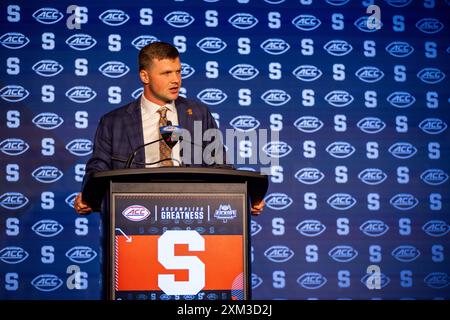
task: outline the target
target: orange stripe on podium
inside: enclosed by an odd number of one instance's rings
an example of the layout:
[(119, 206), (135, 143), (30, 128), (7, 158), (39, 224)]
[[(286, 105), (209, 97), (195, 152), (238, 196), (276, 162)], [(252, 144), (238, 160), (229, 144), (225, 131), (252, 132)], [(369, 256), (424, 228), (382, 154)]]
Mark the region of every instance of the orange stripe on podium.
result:
[[(160, 290), (158, 286), (158, 274), (174, 274), (176, 281), (188, 281), (188, 270), (167, 270), (158, 262), (157, 253), (157, 242), (160, 235), (132, 235), (132, 242), (126, 242), (125, 236), (116, 236), (118, 248), (117, 252), (118, 256), (116, 268), (117, 282), (119, 291)], [(205, 251), (188, 251), (188, 244), (181, 244), (175, 245), (175, 256), (197, 256), (205, 265), (205, 288), (202, 290), (231, 290), (233, 282), (243, 271), (243, 237), (240, 235), (205, 235)]]

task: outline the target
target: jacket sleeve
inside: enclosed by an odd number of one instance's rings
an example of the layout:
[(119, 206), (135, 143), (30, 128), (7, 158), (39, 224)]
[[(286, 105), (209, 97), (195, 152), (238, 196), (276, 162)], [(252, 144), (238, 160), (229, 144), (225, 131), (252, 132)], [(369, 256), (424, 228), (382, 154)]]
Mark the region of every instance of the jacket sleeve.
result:
[(92, 174), (96, 172), (110, 170), (112, 169), (111, 159), (112, 149), (112, 138), (111, 129), (104, 117), (101, 117), (100, 121), (96, 130), (94, 141), (93, 149), (93, 153), (91, 157), (88, 161), (86, 165), (85, 171), (85, 175), (83, 181), (83, 187)]

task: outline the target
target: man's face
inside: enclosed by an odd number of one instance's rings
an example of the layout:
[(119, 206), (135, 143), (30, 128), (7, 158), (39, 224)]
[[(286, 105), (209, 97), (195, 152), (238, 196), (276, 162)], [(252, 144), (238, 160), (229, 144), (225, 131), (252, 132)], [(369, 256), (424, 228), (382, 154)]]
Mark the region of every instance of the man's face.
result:
[(163, 105), (170, 101), (174, 100), (178, 97), (181, 84), (181, 67), (180, 58), (174, 59), (153, 59), (149, 68), (140, 71), (140, 76), (141, 80), (144, 84), (144, 96), (150, 101), (159, 105)]

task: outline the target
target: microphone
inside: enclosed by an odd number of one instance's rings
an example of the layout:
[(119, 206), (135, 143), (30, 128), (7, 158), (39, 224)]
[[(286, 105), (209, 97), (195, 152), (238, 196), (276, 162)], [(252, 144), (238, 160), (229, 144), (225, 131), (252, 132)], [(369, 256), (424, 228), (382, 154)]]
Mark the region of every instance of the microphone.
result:
[(180, 126), (172, 125), (171, 121), (167, 121), (167, 125), (165, 126), (160, 127), (160, 133), (164, 141), (171, 149), (175, 146), (177, 142), (182, 140), (182, 129)]
[[(130, 168), (137, 153), (141, 149), (147, 146), (158, 142), (163, 141), (172, 149), (173, 147), (178, 141), (181, 129), (181, 127), (172, 125), (171, 121), (167, 121), (167, 126), (160, 127), (161, 138), (144, 144), (137, 147), (133, 151), (128, 158), (125, 164), (125, 168)], [(157, 163), (166, 160), (171, 160), (169, 159), (161, 159), (158, 161), (154, 163)], [(112, 160), (118, 160), (117, 158)]]

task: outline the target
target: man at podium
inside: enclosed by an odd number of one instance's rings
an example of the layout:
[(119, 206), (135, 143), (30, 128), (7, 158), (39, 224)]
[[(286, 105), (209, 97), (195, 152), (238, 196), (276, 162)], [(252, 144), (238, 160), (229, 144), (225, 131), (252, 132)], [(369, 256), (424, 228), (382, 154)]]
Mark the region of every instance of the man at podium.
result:
[[(200, 123), (202, 132), (211, 129), (217, 129), (217, 125), (208, 108), (205, 104), (178, 96), (181, 85), (181, 64), (178, 50), (172, 45), (164, 42), (154, 42), (141, 49), (138, 56), (139, 76), (143, 86), (143, 93), (139, 98), (102, 116), (100, 120), (96, 131), (92, 156), (86, 164), (86, 172), (83, 182), (83, 186), (91, 175), (96, 172), (131, 167), (177, 166), (183, 164), (181, 160), (180, 144), (169, 140), (164, 138), (165, 132), (178, 128), (185, 130), (193, 137)], [(83, 200), (80, 192), (75, 199), (74, 208), (78, 214), (89, 214), (94, 210)], [(252, 203), (251, 212), (258, 215), (265, 205), (263, 200), (256, 203)], [(224, 154), (220, 155), (223, 149), (215, 155), (213, 164), (223, 164)], [(202, 156), (201, 163), (190, 162), (201, 166), (205, 161)], [(195, 148), (196, 144), (192, 140), (187, 142)], [(204, 145), (199, 147), (203, 155)], [(211, 165), (210, 158), (207, 165)]]

